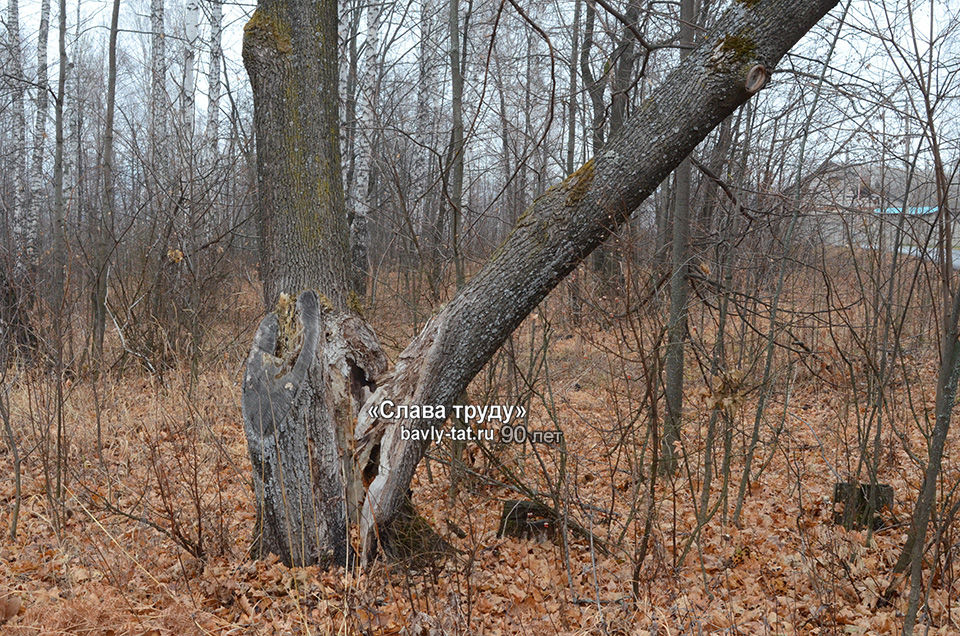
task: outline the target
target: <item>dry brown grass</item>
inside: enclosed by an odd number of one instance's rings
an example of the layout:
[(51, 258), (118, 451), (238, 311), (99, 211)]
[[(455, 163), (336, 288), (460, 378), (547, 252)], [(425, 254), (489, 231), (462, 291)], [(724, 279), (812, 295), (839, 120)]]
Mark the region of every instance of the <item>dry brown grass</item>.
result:
[[(239, 406), (239, 381), (249, 333), (258, 315), (256, 290), (247, 290), (236, 304), (236, 324), (223, 327), (225, 344), (192, 385), (186, 365), (160, 382), (141, 371), (76, 381), (67, 388), (63, 415), (69, 450), (64, 464), (62, 508), (51, 508), (53, 420), (48, 406), (56, 384), (49, 376), (25, 377), (11, 389), (11, 413), (23, 457), (23, 500), (17, 538), (0, 549), (0, 597), (18, 597), (23, 607), (3, 628), (9, 634), (370, 633), (644, 634), (649, 633), (889, 633), (900, 621), (904, 599), (885, 607), (878, 602), (903, 539), (921, 472), (894, 436), (884, 437), (888, 448), (879, 479), (895, 486), (897, 526), (876, 532), (868, 545), (865, 531), (846, 531), (830, 523), (834, 469), (844, 474), (856, 439), (851, 387), (810, 374), (794, 385), (788, 417), (776, 447), (762, 444), (757, 456), (770, 462), (750, 488), (741, 529), (713, 518), (678, 569), (673, 563), (697, 525), (690, 488), (699, 491), (699, 464), (708, 418), (701, 383), (692, 374), (682, 442), (692, 470), (659, 484), (651, 550), (640, 572), (640, 598), (633, 600), (633, 559), (643, 528), (643, 483), (636, 463), (647, 425), (642, 417), (625, 433), (642, 394), (640, 363), (623, 355), (624, 345), (616, 330), (557, 324), (548, 346), (549, 392), (542, 373), (537, 384), (566, 435), (567, 457), (543, 447), (539, 460), (526, 445), (496, 448), (496, 461), (469, 447), (465, 458), (472, 475), (452, 497), (444, 463), (422, 463), (413, 487), (420, 512), (461, 552), (433, 569), (415, 570), (381, 562), (364, 574), (287, 568), (271, 560), (252, 562), (246, 557), (255, 518)], [(572, 517), (613, 549), (606, 555), (581, 536), (568, 535), (568, 555), (561, 541), (530, 541), (496, 538), (501, 499), (516, 498), (495, 463), (501, 462), (535, 491), (549, 494), (561, 484)], [(937, 570), (928, 606), (937, 633), (960, 633), (960, 589), (951, 567)], [(756, 402), (750, 394), (733, 407), (733, 477), (737, 480)], [(394, 343), (402, 343), (411, 330), (406, 307), (389, 300), (372, 319)], [(928, 352), (915, 358), (914, 403), (924, 410), (932, 405), (936, 357)], [(543, 334), (543, 317), (529, 319), (514, 338), (519, 362)], [(15, 495), (11, 479), (0, 481), (0, 528), (7, 529)], [(921, 433), (902, 404), (894, 411), (915, 449), (922, 448)], [(530, 428), (554, 428), (549, 408), (533, 396)], [(469, 397), (509, 394), (509, 386), (487, 386), (482, 372)], [(768, 422), (775, 427), (783, 410), (781, 389), (768, 404)], [(960, 482), (960, 462), (947, 456), (944, 484)], [(541, 312), (543, 316), (563, 315), (557, 294)], [(10, 475), (12, 458), (3, 446), (0, 472)], [(448, 531), (449, 522), (465, 531), (465, 540)]]

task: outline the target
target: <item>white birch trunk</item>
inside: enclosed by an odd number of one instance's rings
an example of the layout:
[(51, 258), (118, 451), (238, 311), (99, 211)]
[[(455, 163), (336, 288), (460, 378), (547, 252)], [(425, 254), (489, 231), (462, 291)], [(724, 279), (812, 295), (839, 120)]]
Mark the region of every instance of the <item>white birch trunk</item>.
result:
[(366, 24), (364, 68), (360, 84), (360, 114), (356, 140), (357, 156), (357, 192), (354, 201), (354, 212), (351, 231), (352, 288), (361, 298), (365, 293), (368, 268), (368, 220), (370, 215), (374, 168), (373, 149), (378, 142), (376, 109), (379, 86), (379, 27), (382, 5), (371, 4), (366, 7)]
[(164, 23), (164, 0), (151, 0), (151, 68), (150, 91), (150, 157), (156, 175), (160, 174), (166, 164), (167, 127), (166, 122), (167, 113), (166, 74), (167, 70)]
[(412, 200), (414, 204), (412, 215), (413, 226), (419, 229), (420, 236), (425, 236), (429, 229), (430, 223), (427, 200), (430, 191), (428, 157), (427, 149), (430, 141), (430, 123), (432, 119), (429, 102), (429, 92), (432, 86), (430, 37), (432, 33), (430, 6), (426, 0), (420, 0), (420, 35), (418, 61), (417, 105), (416, 110), (414, 158), (412, 168)]
[(16, 251), (15, 264), (15, 278), (21, 281), (27, 269), (28, 258), (26, 228), (26, 164), (25, 159), (27, 155), (26, 139), (25, 86), (23, 74), (23, 62), (19, 23), (19, 0), (8, 0), (7, 28), (11, 73), (14, 77), (12, 83), (12, 121), (14, 150), (12, 159), (14, 166), (14, 189), (12, 205), (13, 233)]
[(209, 0), (211, 13), (210, 20), (210, 54), (208, 74), (208, 96), (207, 117), (205, 137), (207, 146), (211, 159), (215, 160), (217, 156), (219, 135), (220, 98), (221, 84), (222, 44), (222, 21), (223, 17), (222, 0)]
[(38, 265), (37, 254), (39, 219), (41, 195), (43, 184), (43, 161), (46, 133), (45, 129), (48, 104), (48, 77), (47, 52), (49, 28), (50, 0), (42, 0), (37, 51), (38, 56), (37, 73), (37, 96), (34, 129), (34, 140), (30, 173), (30, 184), (31, 194), (28, 208), (23, 220), (23, 240), (27, 268), (34, 269)]
[(184, 78), (181, 99), (181, 104), (184, 133), (187, 139), (186, 152), (191, 152), (195, 120), (195, 99), (196, 79), (195, 64), (198, 39), (200, 13), (199, 0), (187, 0), (185, 7), (185, 42), (183, 55), (184, 63)]

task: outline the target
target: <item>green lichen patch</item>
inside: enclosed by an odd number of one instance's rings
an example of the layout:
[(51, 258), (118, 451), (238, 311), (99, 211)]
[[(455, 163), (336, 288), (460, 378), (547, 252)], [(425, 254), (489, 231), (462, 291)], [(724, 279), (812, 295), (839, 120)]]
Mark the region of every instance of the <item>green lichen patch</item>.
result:
[(364, 312), (364, 301), (356, 291), (350, 290), (346, 299), (347, 307), (354, 313), (362, 317)]
[(722, 40), (720, 46), (720, 50), (724, 57), (729, 60), (734, 64), (742, 64), (752, 59), (756, 49), (756, 42), (746, 34), (740, 33), (733, 35), (726, 35)]
[(324, 294), (318, 291), (317, 296), (321, 311), (333, 312), (335, 308), (333, 304), (329, 298)]
[(286, 54), (292, 52), (292, 47), (289, 30), (278, 17), (269, 12), (257, 8), (244, 27), (244, 37), (260, 46), (267, 47), (277, 52)]
[(561, 189), (566, 191), (565, 205), (568, 207), (574, 207), (583, 199), (592, 184), (594, 176), (594, 160), (590, 159), (585, 163), (576, 171), (567, 177), (561, 185)]

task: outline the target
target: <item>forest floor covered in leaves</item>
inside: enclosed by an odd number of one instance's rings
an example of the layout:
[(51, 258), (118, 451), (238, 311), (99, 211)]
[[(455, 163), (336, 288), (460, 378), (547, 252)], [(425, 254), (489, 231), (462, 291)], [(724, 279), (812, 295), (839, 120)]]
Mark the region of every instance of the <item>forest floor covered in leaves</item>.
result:
[[(186, 364), (160, 378), (137, 371), (64, 381), (61, 437), (66, 453), (57, 457), (56, 379), (47, 374), (23, 371), (11, 388), (10, 417), (18, 440), (22, 478), (16, 539), (0, 541), (0, 631), (12, 634), (289, 634), (700, 634), (886, 634), (897, 630), (907, 601), (902, 582), (888, 605), (880, 600), (903, 543), (922, 471), (897, 434), (885, 430), (880, 480), (893, 486), (896, 500), (877, 531), (846, 530), (833, 523), (833, 484), (855, 469), (857, 405), (825, 365), (784, 365), (790, 390), (774, 391), (767, 407), (739, 525), (732, 523), (744, 458), (754, 423), (757, 397), (746, 388), (721, 405), (699, 375), (690, 375), (680, 452), (686, 457), (673, 477), (661, 475), (649, 502), (650, 417), (639, 405), (644, 391), (642, 361), (622, 354), (623, 337), (613, 327), (550, 325), (534, 314), (470, 389), (472, 404), (521, 401), (529, 407), (529, 429), (562, 429), (565, 445), (495, 444), (485, 451), (468, 444), (456, 489), (451, 486), (448, 448), (435, 445), (417, 474), (412, 493), (418, 510), (454, 549), (444, 558), (417, 557), (401, 563), (379, 562), (363, 573), (286, 567), (273, 560), (248, 559), (255, 514), (239, 403), (242, 366), (260, 302), (254, 290), (237, 295), (238, 320), (249, 327), (192, 381)], [(922, 616), (937, 634), (960, 634), (960, 587), (951, 555), (937, 549), (955, 542), (945, 536), (928, 551), (934, 582)], [(503, 501), (533, 494), (561, 513), (550, 533), (525, 539), (497, 537)], [(720, 461), (725, 418), (716, 425), (712, 480), (705, 524), (698, 523), (704, 449), (712, 405), (729, 413), (729, 466)], [(8, 534), (16, 502), (13, 455), (5, 443), (0, 450), (0, 529)], [(916, 358), (915, 412), (933, 409), (936, 361)], [(403, 344), (411, 328), (388, 323), (382, 328), (387, 344)], [(957, 484), (960, 465), (947, 451), (943, 483)], [(900, 430), (920, 448), (922, 427), (909, 423)], [(645, 561), (635, 567), (651, 510)]]

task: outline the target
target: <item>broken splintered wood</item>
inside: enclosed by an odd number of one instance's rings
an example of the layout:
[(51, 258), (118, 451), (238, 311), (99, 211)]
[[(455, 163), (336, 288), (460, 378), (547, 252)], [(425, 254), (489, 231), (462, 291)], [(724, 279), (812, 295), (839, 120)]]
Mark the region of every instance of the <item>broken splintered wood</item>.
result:
[(366, 399), (386, 365), (386, 358), (373, 332), (356, 316), (321, 310), (316, 292), (306, 291), (296, 301), (295, 312), (281, 306), (262, 321), (256, 333), (244, 376), (242, 403), (246, 437), (254, 475), (257, 515), (253, 552), (255, 556), (274, 552), (288, 565), (345, 563), (348, 559), (347, 528), (349, 501), (360, 496), (350, 448), (342, 448), (346, 440), (353, 441), (352, 426), (360, 403)]

